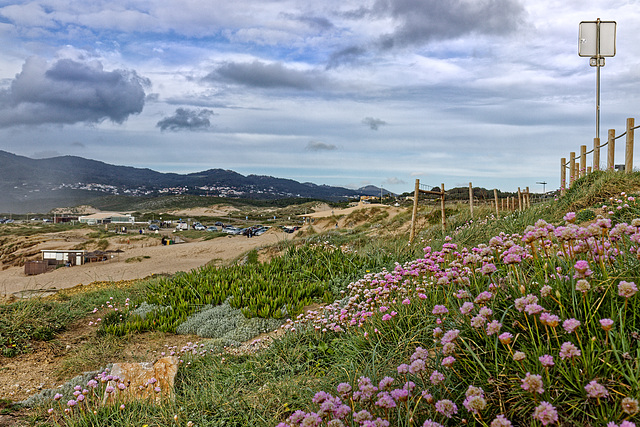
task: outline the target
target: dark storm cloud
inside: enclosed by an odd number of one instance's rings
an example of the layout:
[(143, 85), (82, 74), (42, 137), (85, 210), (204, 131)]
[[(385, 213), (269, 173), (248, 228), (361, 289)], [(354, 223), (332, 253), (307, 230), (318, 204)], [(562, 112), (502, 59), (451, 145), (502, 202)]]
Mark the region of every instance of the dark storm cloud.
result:
[(255, 61), (250, 63), (226, 63), (215, 70), (204, 78), (207, 81), (224, 81), (252, 87), (267, 88), (291, 88), (301, 90), (311, 90), (322, 80), (312, 72), (301, 71), (288, 68), (279, 63), (267, 64), (259, 61)]
[(178, 131), (185, 130), (189, 131), (206, 130), (211, 129), (211, 124), (209, 118), (215, 114), (212, 110), (204, 109), (192, 110), (190, 109), (178, 108), (173, 115), (160, 120), (156, 125), (158, 127), (163, 131)]
[(307, 144), (306, 149), (308, 151), (332, 151), (337, 149), (336, 145), (324, 143), (319, 141), (311, 141)]
[(371, 117), (367, 117), (362, 120), (362, 123), (366, 125), (372, 130), (378, 130), (380, 126), (385, 125), (388, 123), (384, 121), (383, 120)]
[(499, 35), (511, 33), (523, 22), (525, 10), (518, 0), (453, 0), (449, 1), (433, 0), (378, 0), (374, 7), (374, 13), (384, 16), (390, 16), (401, 22), (395, 31), (382, 37), (379, 42), (379, 46), (384, 49), (417, 45), (435, 40), (452, 39), (474, 33), (492, 35)]
[(454, 39), (472, 34), (502, 35), (514, 32), (525, 21), (525, 9), (519, 0), (377, 0), (371, 9), (362, 8), (341, 14), (347, 19), (385, 19), (392, 18), (398, 23), (393, 31), (361, 45), (344, 48), (330, 55), (327, 68), (332, 68), (347, 63), (353, 63), (369, 52), (384, 51), (412, 46), (420, 46), (427, 43), (440, 40)]
[(0, 92), (0, 127), (27, 124), (37, 125), (46, 123), (71, 124), (80, 122), (97, 123), (107, 119), (117, 123), (123, 123), (130, 115), (140, 113), (143, 109), (145, 97), (144, 88), (149, 85), (149, 81), (137, 75), (135, 71), (121, 70), (105, 71), (101, 63), (97, 61), (84, 63), (68, 59), (61, 59), (52, 64), (41, 58), (33, 57), (27, 60), (8, 88)]

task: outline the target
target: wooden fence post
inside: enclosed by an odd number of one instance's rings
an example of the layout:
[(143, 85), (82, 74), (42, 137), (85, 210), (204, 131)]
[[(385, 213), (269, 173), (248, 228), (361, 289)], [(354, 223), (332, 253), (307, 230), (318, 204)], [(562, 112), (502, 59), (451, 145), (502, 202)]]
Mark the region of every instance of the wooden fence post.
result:
[(469, 199), (470, 213), (472, 220), (474, 216), (473, 195), (473, 191), (472, 184), (473, 183), (469, 182)]
[(526, 188), (526, 208), (530, 208), (530, 191), (528, 185)]
[(592, 171), (597, 171), (599, 170), (600, 162), (600, 138), (594, 138), (594, 144)]
[(573, 186), (573, 184), (576, 178), (575, 163), (575, 152), (570, 152), (570, 186)]
[(585, 145), (581, 145), (580, 150), (580, 166), (579, 177), (584, 177), (586, 174), (586, 156), (587, 146)]
[(560, 178), (561, 178), (560, 182), (561, 186), (560, 188), (561, 196), (565, 195), (566, 189), (566, 158), (561, 158), (561, 171)]
[(444, 183), (441, 183), (441, 209), (442, 223), (442, 227), (443, 235), (445, 232), (446, 224), (445, 203), (445, 190)]
[(615, 166), (614, 162), (615, 150), (615, 129), (608, 129), (608, 137), (607, 166), (607, 170), (614, 170)]
[(634, 118), (627, 118), (626, 140), (625, 161), (625, 173), (633, 173), (633, 161), (634, 139)]
[(499, 216), (498, 199), (497, 189), (494, 189), (494, 198), (495, 202), (496, 216)]
[(522, 211), (523, 206), (522, 199), (522, 193), (520, 187), (518, 187), (518, 211)]
[(416, 222), (418, 205), (419, 189), (420, 184), (419, 183), (419, 179), (416, 179), (415, 183), (414, 200), (412, 215), (411, 229), (410, 234), (410, 242), (413, 242), (415, 235)]

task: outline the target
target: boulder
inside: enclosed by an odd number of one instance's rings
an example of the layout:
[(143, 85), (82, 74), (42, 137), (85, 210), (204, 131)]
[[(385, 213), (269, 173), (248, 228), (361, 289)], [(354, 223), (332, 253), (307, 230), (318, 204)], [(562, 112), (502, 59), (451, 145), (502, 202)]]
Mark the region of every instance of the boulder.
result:
[(179, 360), (174, 356), (168, 356), (160, 359), (154, 363), (147, 362), (139, 363), (114, 363), (110, 373), (111, 376), (119, 379), (109, 381), (103, 399), (103, 403), (122, 403), (137, 400), (146, 400), (153, 403), (160, 404), (163, 400), (174, 399), (174, 386), (175, 376), (178, 370)]

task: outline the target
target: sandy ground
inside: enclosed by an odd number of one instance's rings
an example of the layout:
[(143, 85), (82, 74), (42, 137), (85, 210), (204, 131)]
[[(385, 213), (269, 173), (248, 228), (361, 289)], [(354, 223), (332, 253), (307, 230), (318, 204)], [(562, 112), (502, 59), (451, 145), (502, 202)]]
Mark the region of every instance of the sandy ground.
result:
[[(172, 273), (179, 271), (187, 271), (201, 266), (211, 261), (227, 262), (235, 259), (251, 249), (276, 243), (280, 241), (291, 239), (292, 235), (273, 229), (262, 235), (249, 238), (242, 236), (226, 236), (204, 241), (197, 241), (166, 246), (159, 245), (157, 241), (135, 241), (131, 238), (129, 244), (123, 243), (120, 247), (124, 252), (114, 256), (111, 260), (70, 267), (63, 267), (43, 274), (26, 276), (23, 267), (12, 267), (0, 272), (0, 295), (27, 296), (35, 291), (69, 288), (81, 284), (85, 285), (95, 281), (113, 281), (143, 278), (153, 274)], [(125, 262), (128, 258), (145, 257), (139, 261)]]

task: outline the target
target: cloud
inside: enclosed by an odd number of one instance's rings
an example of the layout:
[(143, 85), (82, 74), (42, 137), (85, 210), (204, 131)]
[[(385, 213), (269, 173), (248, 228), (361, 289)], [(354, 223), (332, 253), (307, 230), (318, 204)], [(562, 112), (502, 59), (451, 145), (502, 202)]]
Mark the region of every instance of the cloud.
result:
[(396, 177), (390, 177), (383, 181), (383, 185), (402, 185), (407, 184), (405, 181)]
[(383, 120), (371, 117), (367, 117), (362, 120), (362, 123), (366, 125), (372, 130), (378, 130), (380, 126), (385, 125), (388, 123), (384, 121)]
[(84, 143), (77, 141), (76, 141), (69, 144), (73, 147), (78, 148), (86, 148), (86, 145)]
[(381, 47), (385, 48), (402, 47), (413, 45), (417, 45), (436, 40), (454, 39), (463, 36), (472, 34), (501, 35), (510, 33), (516, 30), (523, 21), (525, 10), (522, 4), (517, 0), (454, 0), (450, 1), (432, 0), (378, 0), (374, 7), (375, 13), (384, 16), (389, 16), (400, 22), (394, 32), (385, 35), (380, 39)]
[(81, 62), (70, 59), (61, 59), (51, 64), (39, 57), (30, 57), (24, 64), (21, 71), (10, 84), (8, 88), (0, 92), (0, 127), (6, 127), (25, 124), (36, 125), (51, 123), (59, 124), (90, 123), (98, 123), (108, 119), (116, 123), (123, 123), (130, 115), (140, 113), (143, 109), (145, 97), (144, 88), (149, 85), (149, 81), (137, 75), (135, 71), (121, 70), (105, 71), (100, 61)]
[(43, 159), (57, 157), (61, 156), (61, 155), (58, 151), (52, 150), (44, 150), (42, 151), (34, 152), (31, 157), (31, 158), (38, 159)]
[(322, 79), (312, 71), (302, 71), (288, 68), (280, 63), (273, 63), (269, 64), (258, 61), (254, 61), (250, 63), (245, 63), (229, 62), (222, 65), (203, 79), (206, 81), (224, 81), (247, 86), (263, 88), (291, 88), (301, 90), (310, 90), (317, 86)]
[(327, 65), (328, 70), (343, 64), (354, 63), (367, 54), (424, 45), (435, 41), (452, 40), (471, 35), (506, 35), (514, 32), (525, 22), (526, 10), (519, 0), (453, 0), (449, 1), (435, 0), (377, 0), (370, 9), (362, 8), (341, 14), (344, 18), (369, 22), (382, 22), (389, 21), (394, 22), (394, 30), (379, 36), (338, 50), (330, 55)]
[(178, 108), (172, 116), (166, 117), (159, 121), (156, 125), (158, 127), (163, 131), (177, 131), (186, 130), (190, 131), (207, 130), (211, 127), (210, 119), (208, 118), (214, 115), (214, 111), (207, 109), (198, 109), (194, 110), (190, 109)]
[(334, 144), (329, 144), (318, 141), (309, 141), (305, 149), (309, 151), (332, 151), (337, 149), (337, 146), (333, 145)]

